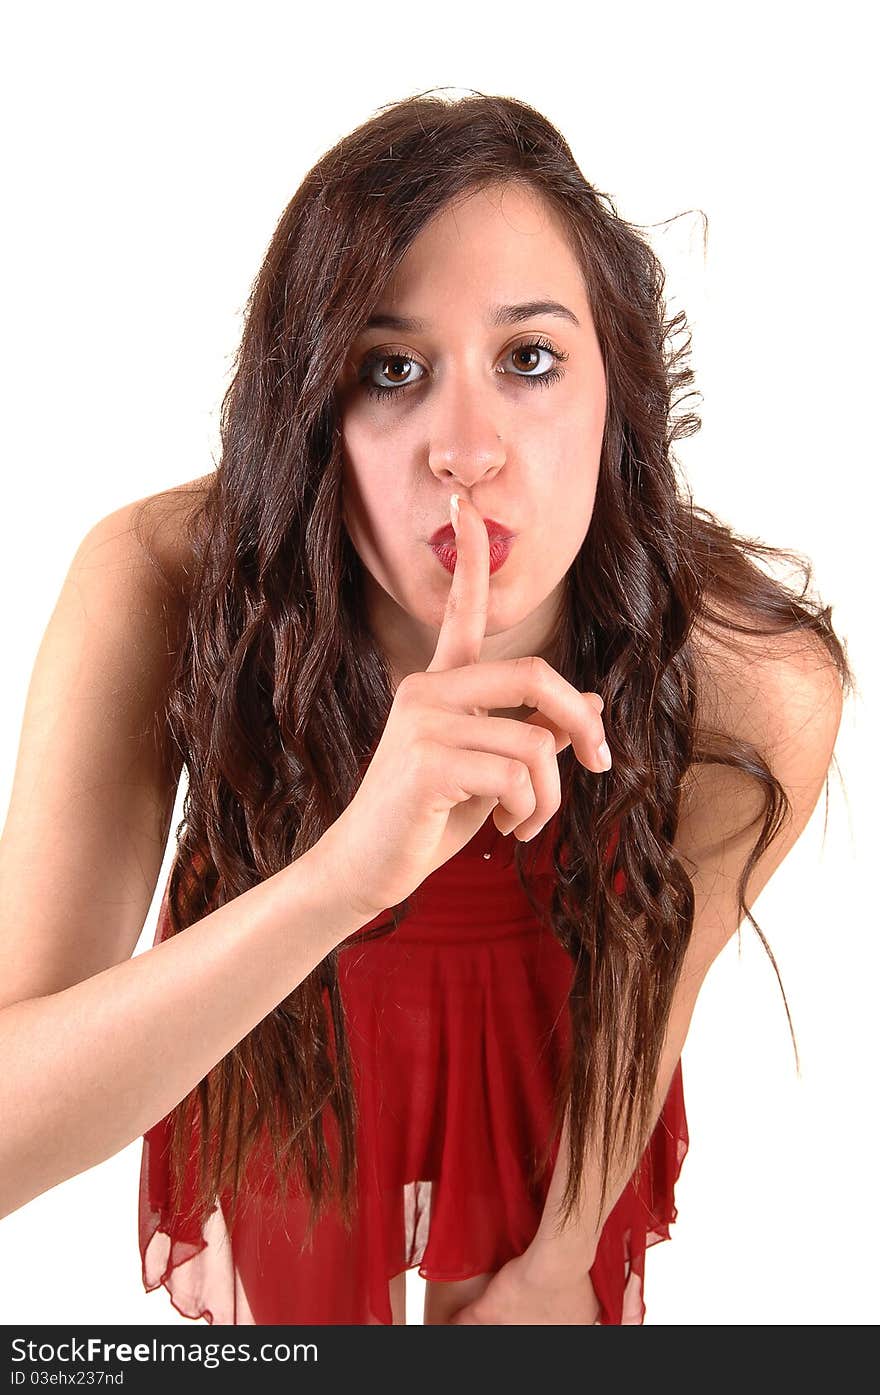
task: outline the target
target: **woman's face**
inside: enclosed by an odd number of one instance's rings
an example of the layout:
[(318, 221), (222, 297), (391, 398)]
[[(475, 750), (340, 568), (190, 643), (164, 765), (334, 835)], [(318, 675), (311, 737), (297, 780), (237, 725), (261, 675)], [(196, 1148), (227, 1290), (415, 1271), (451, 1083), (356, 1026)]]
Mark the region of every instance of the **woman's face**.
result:
[[(363, 565), (369, 623), (398, 677), (428, 666), (435, 648), (452, 579), (427, 541), (450, 520), (449, 495), (462, 492), (485, 517), (507, 526), (516, 536), (504, 565), (491, 574), (483, 660), (540, 654), (548, 643), (564, 592), (564, 578), (586, 535), (592, 517), (606, 410), (606, 386), (602, 358), (580, 269), (553, 214), (531, 191), (511, 184), (470, 194), (442, 211), (414, 242), (370, 319), (379, 319), (356, 337), (339, 389), (343, 456), (343, 519)], [(497, 314), (498, 308), (553, 301), (571, 313), (542, 308)], [(390, 324), (391, 317), (419, 322), (418, 327)]]

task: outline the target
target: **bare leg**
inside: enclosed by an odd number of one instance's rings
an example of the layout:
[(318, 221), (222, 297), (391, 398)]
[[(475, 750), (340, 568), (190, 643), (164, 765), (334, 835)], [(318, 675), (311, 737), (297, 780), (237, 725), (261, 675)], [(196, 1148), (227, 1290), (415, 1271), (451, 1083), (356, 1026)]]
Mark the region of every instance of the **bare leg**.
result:
[(493, 1274), (487, 1273), (456, 1281), (425, 1281), (424, 1325), (446, 1325), (454, 1314), (467, 1303), (479, 1297), (485, 1290)]
[(406, 1270), (399, 1273), (389, 1280), (389, 1295), (392, 1311), (393, 1325), (406, 1325)]

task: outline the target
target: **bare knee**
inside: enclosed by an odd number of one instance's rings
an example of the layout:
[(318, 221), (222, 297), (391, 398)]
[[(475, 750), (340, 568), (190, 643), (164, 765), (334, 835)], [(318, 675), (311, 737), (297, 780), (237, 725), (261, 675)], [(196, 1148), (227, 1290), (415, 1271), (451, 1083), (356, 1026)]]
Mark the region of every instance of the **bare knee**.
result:
[(437, 1325), (448, 1324), (452, 1316), (468, 1303), (479, 1297), (485, 1290), (494, 1274), (487, 1273), (456, 1281), (425, 1281), (424, 1325)]

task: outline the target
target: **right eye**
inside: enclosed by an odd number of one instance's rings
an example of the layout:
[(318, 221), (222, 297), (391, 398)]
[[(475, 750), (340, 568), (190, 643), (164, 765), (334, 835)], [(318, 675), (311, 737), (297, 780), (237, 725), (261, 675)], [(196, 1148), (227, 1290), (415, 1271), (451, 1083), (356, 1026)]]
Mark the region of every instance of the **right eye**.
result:
[(410, 375), (402, 380), (397, 380), (397, 385), (387, 386), (376, 383), (373, 378), (373, 370), (378, 367), (383, 375), (395, 382), (395, 374), (405, 369), (410, 370), (414, 367), (421, 367), (411, 355), (402, 351), (384, 349), (368, 355), (364, 363), (360, 381), (368, 395), (377, 399), (400, 394), (420, 379)]

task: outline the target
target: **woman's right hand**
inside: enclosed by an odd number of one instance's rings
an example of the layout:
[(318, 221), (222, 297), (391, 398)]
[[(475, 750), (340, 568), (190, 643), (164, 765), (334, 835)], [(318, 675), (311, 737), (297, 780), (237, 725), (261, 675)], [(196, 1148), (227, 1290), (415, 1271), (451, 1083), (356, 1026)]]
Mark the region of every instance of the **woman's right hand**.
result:
[[(427, 671), (408, 674), (398, 686), (384, 730), (354, 799), (322, 838), (336, 882), (347, 888), (352, 905), (370, 920), (404, 900), (432, 873), (470, 841), (492, 810), (498, 830), (526, 840), (540, 831), (560, 806), (561, 792), (557, 756), (570, 742), (583, 766), (599, 773), (608, 767), (596, 750), (605, 738), (600, 695), (579, 692), (543, 659), (535, 656), (480, 663), (489, 599), (489, 538), (480, 513), (460, 495), (460, 518), (456, 533), (456, 566), (435, 652)], [(491, 709), (515, 710), (525, 705), (537, 709), (525, 720), (487, 715)]]

